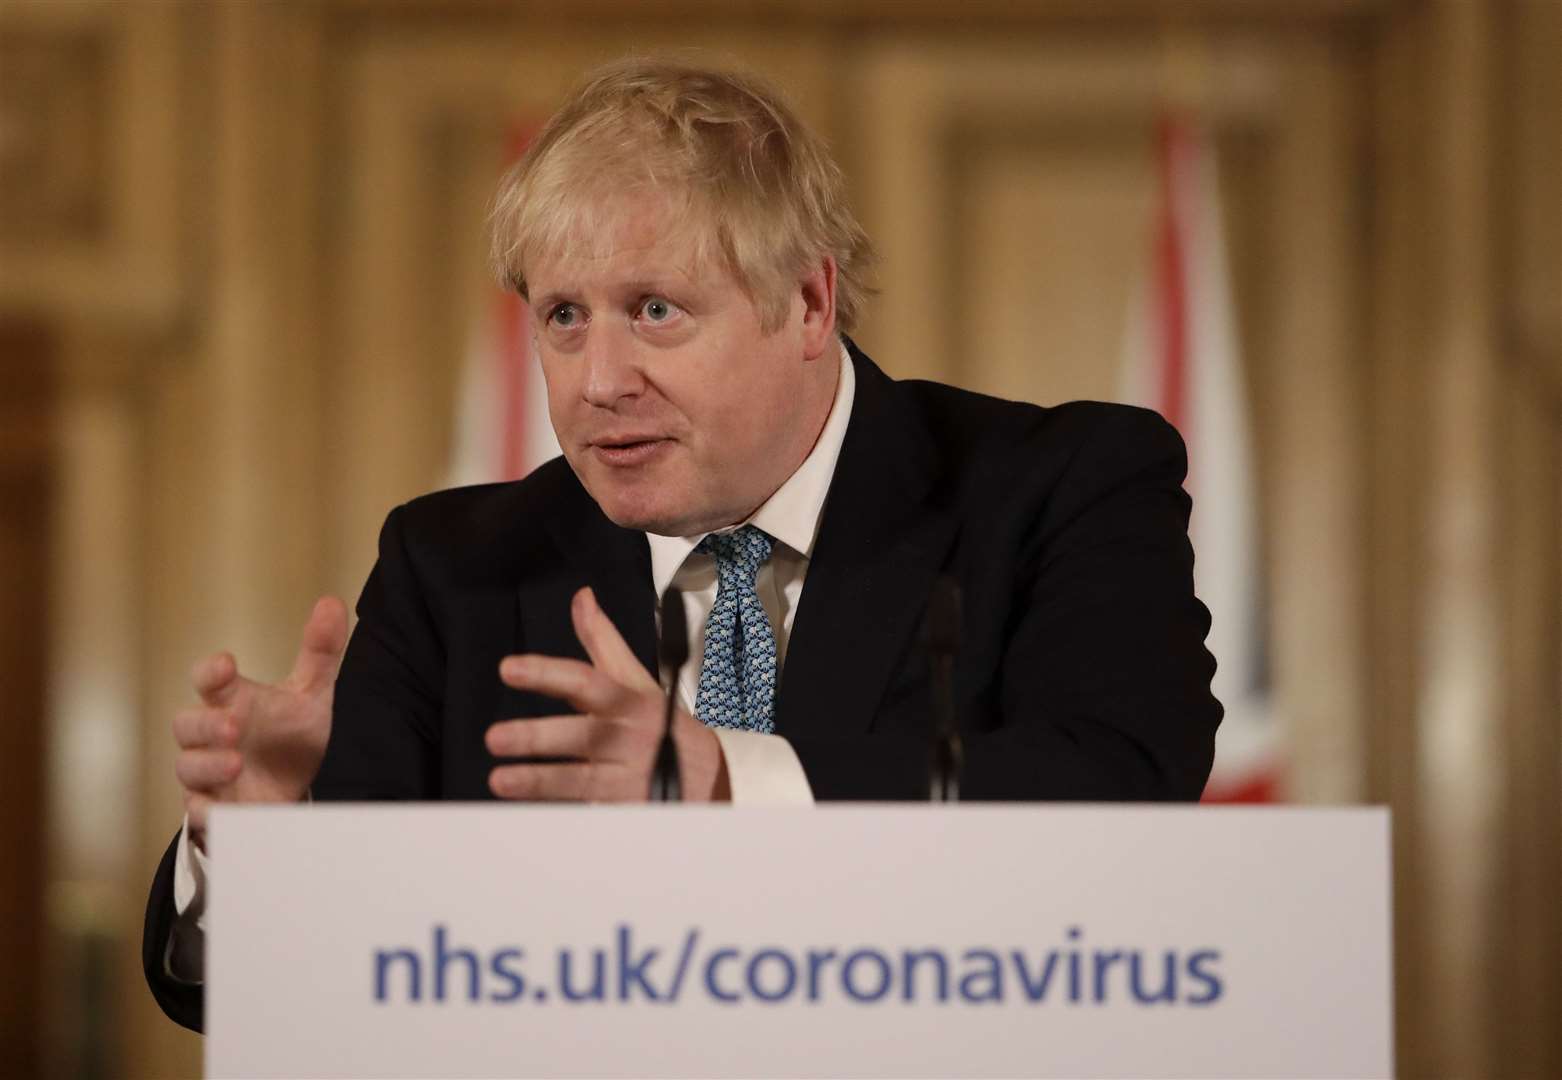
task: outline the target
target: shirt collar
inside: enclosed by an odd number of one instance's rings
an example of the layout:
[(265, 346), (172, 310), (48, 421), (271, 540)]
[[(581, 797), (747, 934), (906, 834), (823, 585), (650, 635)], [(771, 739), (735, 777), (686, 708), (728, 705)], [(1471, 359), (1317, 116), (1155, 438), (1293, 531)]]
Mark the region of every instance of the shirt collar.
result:
[[(745, 521), (717, 531), (728, 532), (750, 523), (807, 559), (811, 556), (823, 508), (851, 414), (855, 387), (855, 372), (844, 344), (840, 345), (840, 373), (831, 411), (811, 452), (780, 488)], [(694, 548), (709, 534), (675, 537), (646, 533), (651, 552), (654, 590), (660, 598)]]

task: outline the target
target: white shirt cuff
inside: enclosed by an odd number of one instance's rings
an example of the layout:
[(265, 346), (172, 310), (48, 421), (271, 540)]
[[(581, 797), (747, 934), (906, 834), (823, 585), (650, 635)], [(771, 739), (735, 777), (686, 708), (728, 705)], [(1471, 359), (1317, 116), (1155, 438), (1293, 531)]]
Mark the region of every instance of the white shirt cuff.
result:
[(204, 977), (204, 927), (208, 863), (206, 855), (192, 843), (187, 816), (176, 845), (173, 887), (176, 916), (171, 925), (163, 959), (163, 973), (178, 982), (188, 985), (201, 985)]
[(784, 737), (756, 732), (714, 728), (726, 762), (733, 804), (746, 805), (812, 805), (814, 801), (806, 776), (795, 751)]
[(193, 917), (197, 926), (204, 930), (204, 904), (209, 868), (208, 856), (193, 844), (187, 816), (184, 821), (176, 850), (173, 886), (175, 909), (180, 916)]

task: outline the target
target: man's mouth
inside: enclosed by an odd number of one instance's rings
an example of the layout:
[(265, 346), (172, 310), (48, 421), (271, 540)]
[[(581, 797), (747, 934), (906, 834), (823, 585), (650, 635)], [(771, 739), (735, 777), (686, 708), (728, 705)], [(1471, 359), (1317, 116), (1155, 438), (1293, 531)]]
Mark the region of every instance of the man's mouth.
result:
[(664, 437), (649, 435), (632, 435), (599, 439), (592, 442), (591, 451), (602, 463), (617, 467), (628, 467), (642, 464), (650, 460), (670, 444), (670, 440)]

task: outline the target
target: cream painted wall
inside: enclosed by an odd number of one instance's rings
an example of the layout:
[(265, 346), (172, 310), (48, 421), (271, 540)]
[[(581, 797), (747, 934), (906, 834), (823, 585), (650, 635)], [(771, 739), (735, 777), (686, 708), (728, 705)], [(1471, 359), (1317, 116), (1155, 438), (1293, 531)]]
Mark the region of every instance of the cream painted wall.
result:
[(195, 655), (228, 646), (258, 675), (280, 674), (317, 592), (357, 593), (385, 511), (440, 476), (461, 339), (482, 299), (482, 213), (512, 117), (543, 116), (586, 65), (633, 48), (697, 44), (768, 71), (833, 141), (885, 260), (862, 342), (898, 375), (935, 377), (1038, 402), (1111, 394), (1123, 310), (1151, 199), (1149, 120), (1167, 94), (1192, 95), (1212, 117), (1224, 148), (1259, 446), (1279, 691), (1296, 730), (1294, 796), (1307, 802), (1388, 801), (1396, 810), (1400, 1064), (1405, 1075), (1543, 1075), (1562, 1069), (1562, 935), (1557, 919), (1562, 642), (1562, 298), (1556, 157), (1562, 18), (1544, 4), (1290, 0), (1234, 17), (1232, 4), (963, 4), (910, 3), (585, 5), (573, 16), (544, 6), (318, 0), (285, 5), (12, 5), (0, 9), (0, 56), (42, 56), (25, 85), (0, 79), (0, 119), (98, 141), (94, 227), (82, 227), (64, 166), (55, 193), (0, 187), (0, 203), (43, 207), (31, 241), (0, 231), (0, 312), (43, 311), (60, 329), (73, 387), (62, 420), (62, 523), (53, 755), (54, 1058), (63, 1070), (80, 1059), (83, 990), (73, 948), (90, 926), (118, 942), (107, 1057), (126, 1075), (188, 1075), (198, 1068), (198, 1042), (165, 1022), (139, 982), (139, 905), (150, 869), (179, 818), (168, 725)]

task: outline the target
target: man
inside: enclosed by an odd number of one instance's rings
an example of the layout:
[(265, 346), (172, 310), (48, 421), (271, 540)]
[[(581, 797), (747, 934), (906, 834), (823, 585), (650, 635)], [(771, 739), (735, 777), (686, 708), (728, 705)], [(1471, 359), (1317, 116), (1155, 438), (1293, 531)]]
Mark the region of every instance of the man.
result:
[(199, 1028), (205, 821), (213, 802), (378, 799), (644, 800), (662, 729), (663, 692), (654, 671), (658, 597), (669, 583), (682, 587), (693, 658), (683, 671), (673, 729), (685, 798), (741, 802), (927, 798), (931, 706), (927, 653), (918, 631), (936, 575), (956, 577), (966, 611), (954, 683), (964, 754), (961, 795), (975, 799), (1196, 799), (1209, 772), (1220, 708), (1209, 692), (1208, 611), (1193, 597), (1182, 442), (1154, 413), (1090, 403), (1045, 409), (887, 377), (844, 336), (861, 309), (869, 244), (846, 207), (841, 176), (822, 146), (767, 89), (739, 76), (638, 59), (601, 70), (555, 115), (500, 193), (493, 220), (496, 268), (528, 302), (562, 456), (519, 482), (435, 493), (391, 512), (344, 657), (346, 610), (330, 597), (315, 606), (293, 674), (275, 687), (247, 681), (226, 653), (204, 660), (193, 675), (202, 704), (174, 719), (187, 823), (162, 860), (149, 903), (143, 960), (154, 992), (172, 1018)]

